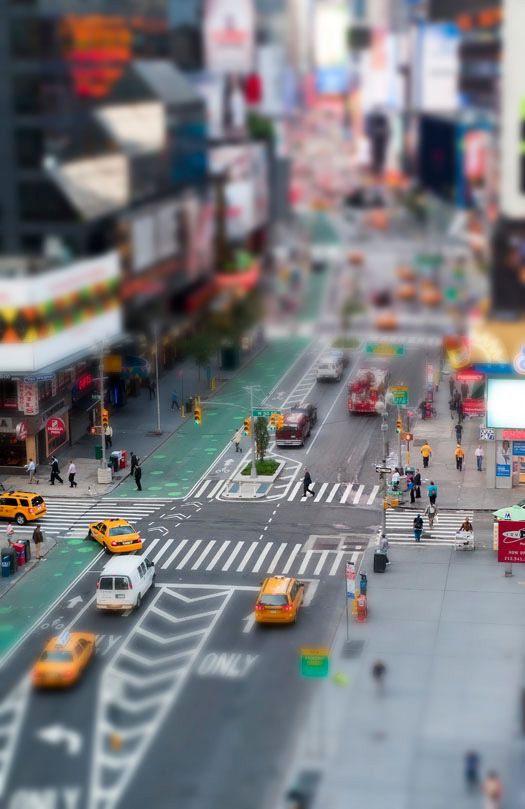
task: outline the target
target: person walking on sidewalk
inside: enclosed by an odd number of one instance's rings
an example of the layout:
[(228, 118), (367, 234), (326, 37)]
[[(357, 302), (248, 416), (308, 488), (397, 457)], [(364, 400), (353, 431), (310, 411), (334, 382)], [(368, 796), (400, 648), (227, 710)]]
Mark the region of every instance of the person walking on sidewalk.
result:
[(458, 421), (461, 425), (464, 419), (464, 407), (463, 400), (459, 399), (458, 403), (457, 404), (457, 409)]
[(107, 449), (112, 447), (113, 428), (112, 428), (110, 424), (107, 424), (104, 429), (105, 448)]
[(426, 440), (420, 450), (423, 460), (423, 464), (424, 468), (428, 468), (430, 458), (432, 454), (432, 448)]
[(457, 410), (457, 407), (456, 400), (453, 395), (449, 401), (450, 416), (452, 421), (454, 419), (454, 415)]
[(436, 504), (429, 504), (425, 511), (425, 515), (428, 520), (430, 530), (433, 530), (434, 522), (437, 517), (437, 512), (438, 510)]
[(423, 519), (419, 513), (413, 521), (414, 537), (416, 542), (420, 542), (423, 529)]
[(478, 446), (475, 451), (476, 462), (477, 466), (477, 469), (480, 473), (483, 469), (484, 450), (481, 445), (478, 445)]
[(303, 482), (303, 498), (306, 498), (308, 493), (315, 497), (315, 492), (311, 487), (312, 483), (312, 479), (308, 468), (305, 468), (305, 472)]
[(384, 695), (385, 681), (387, 670), (386, 666), (384, 662), (378, 659), (373, 665), (371, 669), (371, 674), (376, 690), (378, 696)]
[(25, 466), (25, 468), (28, 474), (28, 483), (31, 484), (33, 483), (36, 470), (36, 465), (33, 459), (31, 457), (28, 462)]
[(464, 451), (459, 442), (455, 451), (456, 465), (456, 469), (461, 472), (463, 468), (463, 462), (465, 455)]
[(135, 470), (139, 463), (139, 460), (135, 453), (132, 451), (130, 455), (130, 475), (134, 477)]
[(44, 540), (43, 534), (40, 526), (36, 526), (33, 533), (32, 537), (35, 547), (35, 555), (37, 562), (42, 558), (41, 547)]
[(483, 792), (485, 799), (485, 809), (501, 809), (503, 794), (503, 787), (502, 782), (496, 771), (489, 771), (484, 781), (483, 788)]
[(463, 400), (469, 397), (469, 388), (468, 384), (465, 380), (461, 385), (461, 396)]
[(7, 541), (9, 546), (12, 546), (14, 539), (14, 533), (15, 533), (13, 525), (12, 524), (10, 520), (6, 528), (6, 535)]
[(480, 779), (479, 776), (479, 767), (480, 769), (481, 758), (478, 752), (474, 750), (469, 750), (465, 753), (464, 764), (464, 768), (465, 780), (467, 788), (472, 791), (478, 787)]
[(152, 378), (148, 378), (147, 386), (149, 394), (149, 399), (150, 401), (155, 398), (156, 394), (155, 382)]
[(242, 454), (242, 447), (240, 446), (242, 437), (242, 430), (239, 428), (234, 435), (233, 440), (234, 446), (235, 444), (235, 449), (236, 453), (241, 452)]
[(76, 472), (76, 466), (72, 459), (68, 469), (68, 479), (70, 484), (70, 488), (76, 488), (78, 484), (75, 480)]
[(141, 479), (142, 477), (142, 468), (139, 462), (137, 462), (137, 464), (135, 468), (134, 475), (137, 488), (137, 491), (142, 491)]
[(407, 480), (407, 490), (410, 494), (410, 501), (412, 505), (415, 504), (415, 488), (414, 484), (413, 477), (410, 475)]
[(451, 399), (453, 399), (456, 385), (453, 375), (450, 375), (449, 380), (449, 390)]
[(461, 423), (458, 422), (455, 426), (456, 439), (458, 444), (460, 444), (462, 439), (463, 428)]
[(180, 411), (180, 407), (177, 394), (175, 390), (173, 390), (171, 394), (171, 408), (172, 412), (175, 408), (179, 411)]
[(416, 468), (416, 470), (413, 480), (415, 492), (415, 498), (420, 500), (421, 496), (421, 477), (420, 470)]
[(51, 472), (49, 484), (54, 485), (55, 480), (58, 480), (63, 485), (63, 480), (60, 476), (60, 471), (58, 461), (55, 456), (52, 456), (51, 461)]
[(438, 486), (433, 482), (435, 481), (431, 481), (427, 488), (427, 492), (429, 497), (430, 504), (435, 505), (437, 497), (438, 490)]

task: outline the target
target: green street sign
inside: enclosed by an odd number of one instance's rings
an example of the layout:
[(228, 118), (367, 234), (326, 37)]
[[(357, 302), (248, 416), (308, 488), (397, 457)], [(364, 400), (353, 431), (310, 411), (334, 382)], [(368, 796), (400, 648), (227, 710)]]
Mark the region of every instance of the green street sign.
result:
[(277, 409), (254, 409), (252, 412), (252, 417), (255, 418), (261, 417), (266, 418), (270, 418), (272, 414), (281, 412)]
[(300, 653), (300, 673), (302, 677), (309, 678), (324, 678), (328, 677), (329, 671), (329, 649), (324, 647), (319, 648), (301, 648)]
[(409, 390), (407, 386), (397, 386), (389, 388), (393, 398), (395, 404), (399, 406), (408, 406), (409, 402)]
[(384, 357), (403, 356), (406, 354), (406, 349), (404, 345), (398, 345), (387, 343), (366, 343), (365, 348), (365, 353)]

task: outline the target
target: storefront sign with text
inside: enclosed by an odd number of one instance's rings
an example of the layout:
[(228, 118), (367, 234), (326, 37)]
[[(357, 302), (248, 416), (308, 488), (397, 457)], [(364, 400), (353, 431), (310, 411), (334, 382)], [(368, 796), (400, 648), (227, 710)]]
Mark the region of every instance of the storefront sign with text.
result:
[(498, 522), (498, 562), (507, 563), (525, 563), (525, 521), (505, 521)]

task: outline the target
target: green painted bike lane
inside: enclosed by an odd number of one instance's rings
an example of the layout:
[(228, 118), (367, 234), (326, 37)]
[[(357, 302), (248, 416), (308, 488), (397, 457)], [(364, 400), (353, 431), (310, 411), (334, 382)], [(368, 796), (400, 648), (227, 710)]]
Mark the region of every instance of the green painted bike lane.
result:
[[(57, 544), (49, 553), (45, 561), (38, 563), (10, 588), (0, 600), (0, 659), (43, 614), (49, 607), (88, 566), (100, 551), (100, 547), (82, 538), (69, 538), (62, 540), (58, 539)], [(58, 632), (63, 626), (49, 626), (49, 635)], [(67, 624), (67, 616), (63, 617), (63, 624)]]
[[(255, 385), (260, 386), (254, 396), (255, 403), (265, 398), (309, 344), (309, 338), (291, 337), (274, 341), (228, 383), (224, 391), (213, 397), (208, 404), (203, 405), (202, 426), (197, 426), (191, 417), (156, 451), (142, 463), (142, 484), (144, 496), (181, 498), (187, 495), (217, 458), (249, 412), (250, 395), (245, 386)], [(135, 482), (129, 478), (112, 493), (112, 497), (137, 497)]]

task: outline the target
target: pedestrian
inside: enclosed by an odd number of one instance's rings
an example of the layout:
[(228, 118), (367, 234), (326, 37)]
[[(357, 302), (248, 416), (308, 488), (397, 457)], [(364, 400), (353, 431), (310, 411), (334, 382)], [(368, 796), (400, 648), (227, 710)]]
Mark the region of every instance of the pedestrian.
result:
[(33, 482), (36, 470), (36, 465), (32, 458), (30, 458), (28, 462), (25, 466), (25, 468), (28, 474), (28, 480), (29, 484), (32, 484)]
[(36, 559), (38, 562), (42, 558), (41, 547), (44, 540), (43, 534), (40, 526), (36, 526), (32, 536), (35, 547), (35, 553)]
[(479, 753), (474, 750), (470, 750), (465, 753), (464, 762), (464, 767), (465, 781), (468, 789), (473, 790), (479, 786), (479, 771), (481, 759)]
[(476, 462), (478, 471), (481, 472), (483, 468), (484, 451), (481, 445), (478, 445), (478, 446), (475, 451)]
[(113, 429), (110, 424), (107, 424), (104, 429), (104, 433), (105, 445), (106, 449), (111, 448), (112, 446)]
[(388, 553), (389, 545), (388, 540), (385, 534), (382, 534), (379, 541), (379, 550), (386, 555), (386, 565), (390, 564), (388, 557)]
[(483, 791), (485, 799), (485, 809), (501, 809), (501, 803), (503, 795), (503, 787), (502, 782), (496, 771), (489, 771), (485, 779), (483, 787)]
[(242, 437), (242, 429), (239, 428), (234, 435), (233, 440), (234, 446), (235, 444), (235, 449), (236, 453), (241, 452), (242, 454), (242, 448), (240, 445)]
[(75, 480), (76, 472), (76, 467), (72, 459), (71, 461), (68, 470), (68, 479), (70, 484), (70, 488), (76, 488), (78, 484)]
[(458, 422), (455, 426), (456, 439), (458, 444), (460, 444), (462, 439), (463, 428), (461, 423)]
[(400, 478), (400, 474), (398, 469), (396, 468), (394, 472), (392, 473), (391, 482), (391, 486), (393, 491), (397, 491), (399, 487)]
[(464, 417), (464, 407), (463, 400), (460, 399), (457, 403), (457, 409), (458, 421), (461, 425), (462, 424)]
[(371, 670), (371, 674), (378, 696), (382, 696), (384, 693), (384, 687), (387, 670), (385, 663), (381, 660), (377, 660), (372, 666)]
[(141, 479), (142, 477), (142, 468), (139, 462), (137, 460), (137, 462), (134, 473), (135, 480), (137, 488), (137, 491), (142, 491)]
[(469, 392), (469, 388), (468, 383), (464, 381), (461, 385), (461, 396), (463, 400), (467, 398), (468, 398)]
[(454, 418), (454, 414), (456, 413), (457, 409), (457, 405), (456, 401), (454, 397), (452, 397), (449, 401), (450, 416), (452, 421)]
[(14, 528), (11, 522), (10, 520), (6, 528), (6, 536), (9, 547), (13, 544), (14, 538)]
[(155, 398), (156, 394), (155, 381), (154, 383), (153, 379), (149, 378), (147, 384), (147, 386), (149, 394), (149, 399), (150, 401)]
[(420, 470), (417, 468), (413, 480), (416, 500), (421, 498), (421, 477)]
[(426, 440), (420, 450), (423, 460), (423, 464), (424, 468), (428, 468), (430, 458), (432, 454), (432, 449)]
[(312, 483), (312, 479), (308, 468), (305, 468), (305, 472), (303, 482), (303, 498), (307, 498), (307, 493), (309, 493), (313, 496), (315, 496), (315, 493), (311, 487)]
[(459, 442), (455, 451), (456, 465), (456, 469), (461, 472), (463, 468), (463, 461), (465, 456), (465, 452)]
[(426, 400), (425, 402), (424, 400), (420, 402), (419, 407), (421, 415), (421, 419), (424, 420), (426, 419), (427, 409)]
[(427, 492), (429, 497), (430, 504), (435, 505), (437, 497), (438, 490), (438, 486), (433, 482), (435, 481), (431, 481), (427, 488)]
[(437, 505), (429, 503), (425, 511), (425, 516), (427, 516), (428, 521), (430, 530), (433, 530), (434, 522), (437, 517)]
[(413, 478), (412, 476), (409, 476), (407, 482), (407, 490), (410, 494), (410, 501), (412, 505), (415, 504), (415, 488)]
[(423, 519), (419, 513), (413, 521), (414, 537), (416, 542), (420, 542), (423, 529)]
[(180, 407), (177, 394), (175, 390), (173, 390), (171, 394), (171, 408), (172, 412), (176, 407), (178, 411), (180, 411)]
[(132, 451), (130, 455), (130, 472), (131, 476), (134, 476), (135, 469), (139, 463), (139, 460), (135, 453)]
[(59, 465), (58, 461), (54, 455), (51, 458), (51, 472), (49, 484), (54, 485), (55, 480), (58, 480), (63, 485), (63, 480), (60, 476), (60, 472)]
[(451, 400), (453, 398), (455, 390), (455, 385), (456, 385), (454, 377), (450, 374), (449, 381), (449, 388)]

